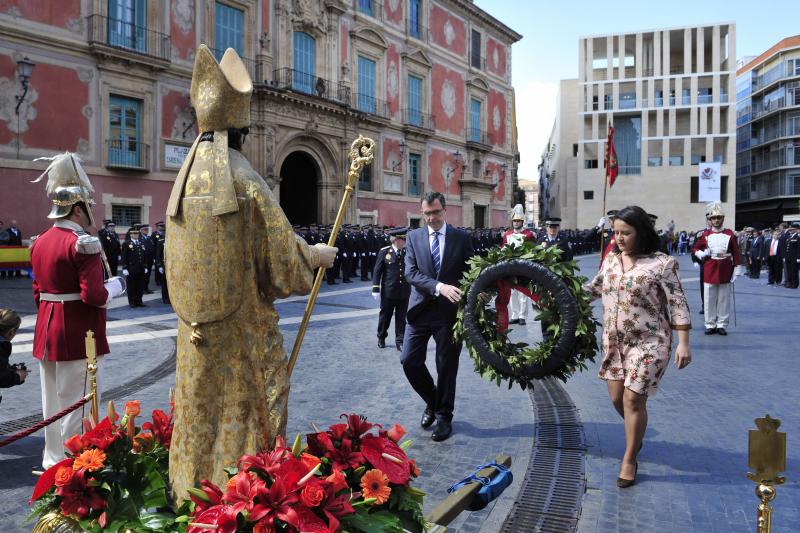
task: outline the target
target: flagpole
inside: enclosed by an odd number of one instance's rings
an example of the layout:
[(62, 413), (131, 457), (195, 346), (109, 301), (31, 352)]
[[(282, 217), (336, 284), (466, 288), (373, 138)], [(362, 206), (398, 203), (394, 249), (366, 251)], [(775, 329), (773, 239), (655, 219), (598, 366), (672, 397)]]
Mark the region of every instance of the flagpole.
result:
[[(609, 165), (610, 153), (609, 155), (608, 131), (607, 134), (604, 163), (605, 169), (604, 183), (603, 200), (601, 218), (606, 217), (606, 204), (608, 181)], [(600, 266), (602, 267), (604, 249), (605, 247), (605, 241), (604, 224), (600, 229)], [(609, 129), (611, 126), (609, 123)]]

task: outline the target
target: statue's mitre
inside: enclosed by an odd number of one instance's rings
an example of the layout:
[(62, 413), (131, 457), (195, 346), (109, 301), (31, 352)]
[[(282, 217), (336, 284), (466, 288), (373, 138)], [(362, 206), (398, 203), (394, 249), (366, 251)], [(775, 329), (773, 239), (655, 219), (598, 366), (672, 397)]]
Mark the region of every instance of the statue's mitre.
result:
[(218, 64), (210, 49), (202, 43), (197, 50), (191, 85), (190, 96), (196, 112), (199, 133), (226, 130), (230, 128), (242, 128), (250, 125), (250, 100), (253, 87), (252, 81), (241, 59), (234, 49), (228, 48)]

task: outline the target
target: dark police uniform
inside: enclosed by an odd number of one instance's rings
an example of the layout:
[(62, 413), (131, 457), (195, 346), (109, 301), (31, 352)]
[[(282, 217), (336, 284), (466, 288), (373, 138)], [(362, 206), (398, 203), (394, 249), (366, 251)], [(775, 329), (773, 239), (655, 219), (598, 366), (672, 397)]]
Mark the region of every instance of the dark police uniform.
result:
[[(537, 241), (537, 245), (543, 245), (546, 247), (558, 247), (562, 252), (560, 259), (562, 262), (571, 261), (573, 258), (573, 252), (566, 236), (559, 232), (556, 236), (552, 238), (544, 231)], [(547, 330), (551, 324), (542, 320), (541, 325), (542, 335), (545, 340), (549, 339), (551, 335)], [(554, 217), (546, 220), (545, 224), (549, 226), (559, 226), (562, 219)]]
[[(395, 343), (398, 350), (402, 350), (402, 345), (406, 321), (406, 315), (411, 289), (404, 275), (404, 267), (405, 249), (396, 250), (390, 245), (379, 250), (373, 272), (373, 293), (380, 293), (380, 309), (377, 333), (379, 347), (385, 347), (385, 340), (393, 313), (395, 318)], [(405, 239), (406, 228), (391, 232), (395, 237)]]
[(110, 220), (105, 220), (104, 223), (106, 227), (98, 231), (98, 235), (108, 262), (110, 270), (110, 276), (117, 276), (119, 257), (121, 251), (121, 247), (119, 237), (116, 232), (115, 227), (109, 227), (107, 226), (113, 222)]
[(796, 289), (798, 288), (798, 262), (800, 259), (800, 227), (793, 225), (793, 228), (788, 237), (786, 243), (786, 248), (784, 256), (786, 261), (786, 268), (787, 272), (786, 287)]
[(130, 307), (140, 307), (145, 306), (142, 300), (145, 284), (145, 270), (149, 270), (145, 245), (138, 236), (136, 242), (132, 239), (125, 242), (122, 249), (122, 265), (123, 269), (128, 271), (127, 280), (127, 294)]
[(166, 304), (170, 304), (169, 294), (168, 290), (167, 279), (165, 274), (166, 270), (165, 261), (165, 235), (162, 234), (161, 238), (156, 242), (155, 261), (155, 266), (156, 272), (160, 274), (160, 282), (162, 298), (162, 302)]
[(164, 222), (156, 222), (156, 228), (158, 229), (151, 234), (150, 239), (153, 249), (154, 278), (157, 285), (161, 286), (163, 277), (156, 265), (156, 258), (159, 246), (163, 246), (163, 242), (165, 237), (164, 229), (165, 227)]

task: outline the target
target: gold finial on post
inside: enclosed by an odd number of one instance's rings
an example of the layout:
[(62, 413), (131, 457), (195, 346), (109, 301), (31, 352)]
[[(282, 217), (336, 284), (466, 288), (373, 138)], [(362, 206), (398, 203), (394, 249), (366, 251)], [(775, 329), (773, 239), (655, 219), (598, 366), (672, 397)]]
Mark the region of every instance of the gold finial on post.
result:
[(98, 367), (97, 361), (96, 344), (93, 331), (89, 329), (86, 334), (85, 343), (87, 363), (87, 368), (90, 378), (90, 384), (92, 400), (91, 411), (91, 417), (94, 424), (98, 423), (99, 417), (97, 387), (96, 374)]
[(757, 533), (771, 533), (771, 517), (772, 509), (769, 504), (776, 496), (775, 485), (783, 484), (787, 478), (778, 474), (786, 470), (786, 433), (776, 431), (781, 425), (780, 419), (773, 419), (768, 414), (763, 418), (754, 419), (758, 430), (749, 430), (749, 450), (748, 465), (755, 472), (748, 472), (746, 477), (757, 483), (756, 494), (760, 500), (757, 516)]
[[(375, 142), (371, 139), (360, 135), (351, 145), (349, 156), (351, 163), (344, 192), (334, 224), (330, 234), (328, 245), (334, 246), (336, 238), (342, 224), (347, 205), (350, 197), (353, 192), (361, 170), (364, 166), (369, 164), (374, 160)], [(287, 375), (291, 377), (305, 333), (326, 269), (321, 266), (318, 270), (294, 344), (288, 364)]]

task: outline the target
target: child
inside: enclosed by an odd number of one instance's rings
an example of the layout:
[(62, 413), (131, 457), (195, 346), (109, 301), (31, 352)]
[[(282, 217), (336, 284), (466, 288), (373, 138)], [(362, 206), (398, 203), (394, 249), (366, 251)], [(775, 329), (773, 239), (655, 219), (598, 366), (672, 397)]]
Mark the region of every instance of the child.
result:
[(16, 312), (10, 309), (0, 309), (0, 387), (7, 388), (23, 384), (29, 373), (23, 362), (13, 365), (8, 364), (12, 349), (11, 341), (14, 337), (21, 323), (21, 318)]

